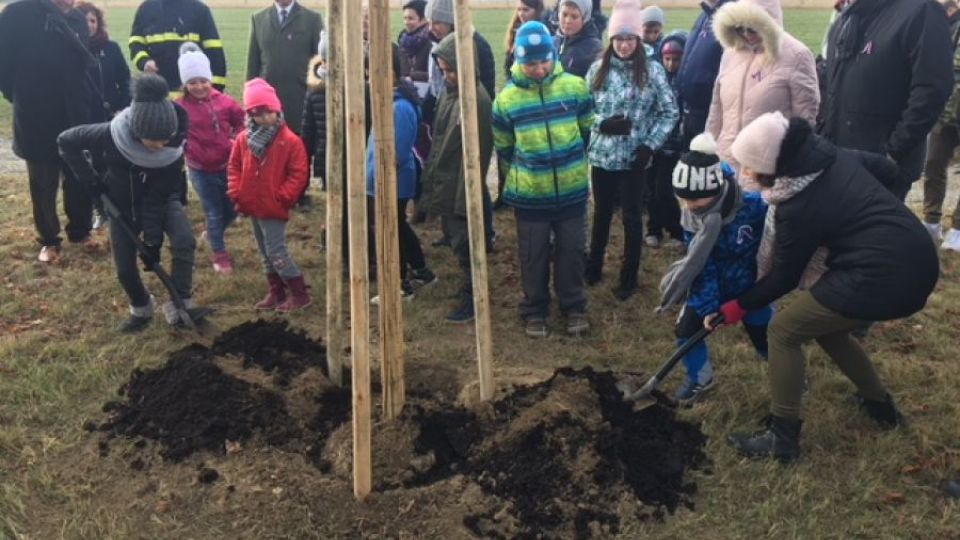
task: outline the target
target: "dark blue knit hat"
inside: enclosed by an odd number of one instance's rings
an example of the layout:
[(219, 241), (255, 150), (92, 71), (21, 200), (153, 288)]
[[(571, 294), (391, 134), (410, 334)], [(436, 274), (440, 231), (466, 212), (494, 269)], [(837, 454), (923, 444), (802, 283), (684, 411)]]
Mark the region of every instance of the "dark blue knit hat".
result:
[(529, 21), (521, 26), (518, 30), (515, 38), (514, 47), (515, 58), (518, 64), (522, 65), (526, 63), (557, 59), (552, 38), (548, 29), (543, 23), (536, 21)]

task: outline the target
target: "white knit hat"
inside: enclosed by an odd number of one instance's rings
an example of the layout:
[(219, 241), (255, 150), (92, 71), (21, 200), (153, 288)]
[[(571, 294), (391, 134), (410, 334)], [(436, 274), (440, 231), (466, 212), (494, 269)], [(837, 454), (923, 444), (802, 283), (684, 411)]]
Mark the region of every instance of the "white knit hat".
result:
[(781, 146), (788, 129), (789, 121), (780, 111), (762, 114), (740, 131), (731, 147), (731, 151), (734, 157), (740, 164), (762, 174), (774, 175)]
[(190, 80), (199, 78), (207, 80), (212, 80), (212, 73), (209, 59), (195, 43), (189, 42), (185, 42), (180, 48), (180, 55), (178, 59), (178, 68), (181, 82), (185, 84)]

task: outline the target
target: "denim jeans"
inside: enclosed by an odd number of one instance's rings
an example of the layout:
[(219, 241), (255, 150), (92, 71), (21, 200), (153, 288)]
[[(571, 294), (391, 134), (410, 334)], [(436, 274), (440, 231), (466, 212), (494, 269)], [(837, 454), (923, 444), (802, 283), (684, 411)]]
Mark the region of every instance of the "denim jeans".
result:
[(282, 220), (252, 218), (253, 231), (265, 273), (275, 273), (285, 280), (299, 277), (302, 273), (290, 256), (286, 245), (285, 234), (287, 222)]
[(226, 249), (224, 238), (225, 231), (232, 223), (236, 217), (233, 204), (227, 196), (227, 180), (225, 171), (210, 173), (190, 168), (189, 175), (191, 182), (200, 200), (205, 216), (207, 231), (207, 236), (211, 249), (215, 252), (220, 252)]

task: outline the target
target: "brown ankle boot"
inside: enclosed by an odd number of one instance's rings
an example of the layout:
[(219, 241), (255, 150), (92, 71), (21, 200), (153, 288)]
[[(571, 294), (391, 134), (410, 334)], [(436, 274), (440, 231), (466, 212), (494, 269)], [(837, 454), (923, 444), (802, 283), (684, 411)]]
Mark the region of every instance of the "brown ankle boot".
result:
[(287, 299), (284, 281), (277, 273), (269, 273), (266, 275), (269, 286), (269, 290), (266, 296), (259, 302), (255, 305), (255, 309), (260, 310), (271, 310), (275, 309)]

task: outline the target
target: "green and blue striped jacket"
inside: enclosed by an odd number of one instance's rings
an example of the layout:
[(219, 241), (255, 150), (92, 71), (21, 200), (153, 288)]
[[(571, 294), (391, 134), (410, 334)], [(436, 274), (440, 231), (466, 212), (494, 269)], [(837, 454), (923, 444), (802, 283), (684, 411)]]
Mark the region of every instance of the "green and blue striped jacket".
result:
[(537, 210), (558, 209), (587, 201), (589, 183), (586, 147), (593, 121), (593, 99), (584, 79), (564, 72), (558, 61), (551, 75), (539, 82), (526, 78), (519, 64), (513, 65), (511, 79), (496, 98), (493, 107), (494, 142), (499, 157), (509, 165), (504, 195), (505, 203), (518, 209)]

